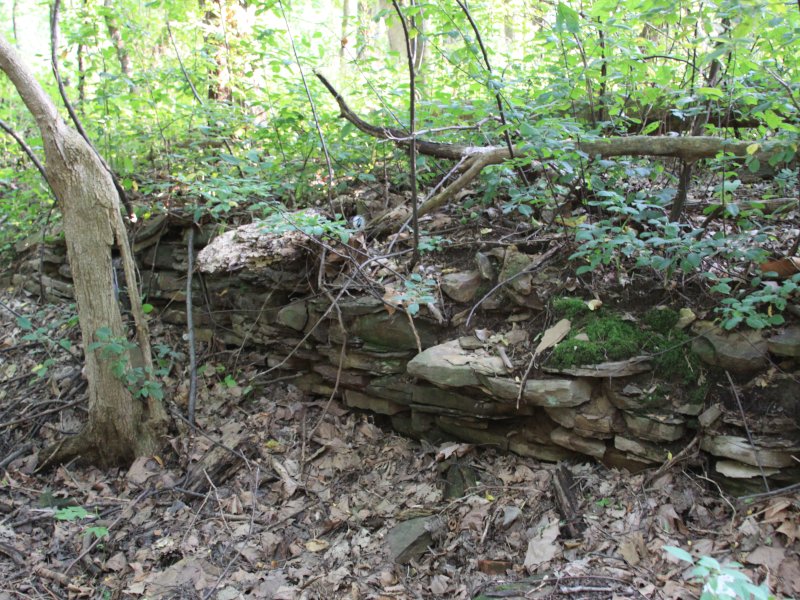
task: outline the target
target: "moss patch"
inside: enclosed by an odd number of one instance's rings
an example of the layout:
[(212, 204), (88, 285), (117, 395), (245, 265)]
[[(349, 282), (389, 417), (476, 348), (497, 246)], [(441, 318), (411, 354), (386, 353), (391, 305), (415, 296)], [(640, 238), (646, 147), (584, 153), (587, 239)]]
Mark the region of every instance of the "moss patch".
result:
[(679, 313), (671, 308), (665, 307), (658, 307), (650, 310), (644, 315), (642, 320), (650, 329), (662, 335), (670, 335), (679, 319)]
[(565, 297), (561, 298), (557, 298), (552, 301), (551, 308), (554, 315), (558, 319), (566, 318), (572, 321), (576, 319), (579, 315), (583, 315), (591, 312), (585, 302), (578, 298)]
[(662, 378), (673, 381), (691, 382), (697, 379), (698, 373), (694, 367), (698, 362), (691, 351), (689, 344), (690, 338), (683, 331), (675, 330), (674, 326), (678, 319), (678, 313), (671, 309), (654, 309), (646, 313), (640, 321), (629, 320), (604, 308), (591, 312), (582, 300), (574, 298), (561, 298), (553, 301), (552, 308), (557, 318), (569, 318), (572, 322), (572, 328), (568, 337), (557, 345), (546, 362), (550, 367), (565, 368), (622, 360), (641, 355), (651, 355), (655, 374)]

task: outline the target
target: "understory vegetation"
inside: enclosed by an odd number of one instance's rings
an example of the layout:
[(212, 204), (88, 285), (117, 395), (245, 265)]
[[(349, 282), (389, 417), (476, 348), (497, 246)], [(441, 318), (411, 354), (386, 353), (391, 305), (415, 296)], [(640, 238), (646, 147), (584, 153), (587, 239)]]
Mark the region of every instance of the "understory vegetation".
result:
[[(0, 355), (3, 513), (0, 569), (18, 595), (108, 597), (511, 597), (505, 575), (522, 579), (524, 597), (634, 597), (771, 598), (769, 588), (798, 592), (797, 501), (779, 498), (769, 483), (798, 476), (790, 439), (797, 421), (797, 330), (789, 350), (776, 344), (798, 318), (800, 275), (800, 4), (776, 0), (421, 1), (417, 0), (89, 0), (69, 3), (14, 0), (0, 4), (0, 281), (17, 286), (0, 300)], [(76, 139), (54, 135), (10, 73), (12, 46), (29, 64)], [(408, 538), (420, 555), (381, 563), (401, 524), (436, 517)], [(722, 480), (765, 486), (746, 498), (767, 508), (733, 505), (709, 475), (713, 459)], [(239, 226), (253, 235), (212, 249), (237, 258), (220, 267), (195, 252)], [(722, 328), (720, 345), (702, 344), (691, 324)], [(77, 299), (75, 304), (31, 306), (35, 276), (42, 299)], [(424, 384), (407, 365), (436, 346), (418, 372), (435, 374)], [(469, 429), (468, 443), (437, 446)], [(442, 494), (451, 477), (459, 477), (459, 494)], [(82, 459), (106, 470), (72, 470)], [(754, 338), (763, 345), (755, 359), (747, 354)], [(128, 220), (117, 219), (116, 196)]]
[[(361, 208), (334, 201), (356, 185), (409, 190), (407, 152), (340, 119), (332, 98), (313, 74), (323, 72), (358, 115), (374, 125), (393, 127), (435, 142), (517, 148), (511, 160), (485, 167), (479, 180), (448, 206), (465, 224), (480, 225), (489, 208), (533, 231), (558, 230), (572, 239), (571, 263), (579, 276), (596, 278), (610, 272), (622, 286), (655, 278), (665, 288), (694, 285), (714, 307), (714, 315), (725, 328), (763, 328), (783, 324), (783, 312), (800, 280), (794, 263), (780, 273), (758, 266), (777, 258), (791, 259), (797, 250), (796, 205), (800, 75), (795, 51), (800, 21), (797, 7), (771, 0), (732, 0), (681, 7), (660, 0), (596, 1), (588, 5), (509, 2), (412, 4), (396, 8), (391, 3), (257, 2), (243, 6), (222, 0), (205, 9), (174, 2), (75, 5), (60, 12), (59, 65), (66, 92), (89, 137), (117, 174), (141, 221), (163, 211), (180, 210), (194, 219), (234, 222), (267, 216), (274, 227), (298, 227), (281, 219), (285, 212), (313, 206), (323, 210), (311, 230), (349, 238), (348, 219)], [(0, 136), (0, 253), (7, 258), (59, 217), (44, 181), (10, 135)], [(633, 135), (652, 136), (707, 136), (748, 143), (744, 157), (722, 151), (700, 165), (693, 159), (633, 155), (601, 158), (581, 150), (581, 143)], [(32, 40), (27, 34), (46, 25), (45, 11), (17, 2), (5, 8), (5, 34), (33, 58), (49, 54), (45, 36)], [(447, 183), (454, 163), (422, 152), (416, 155), (414, 183), (423, 201)], [(37, 148), (38, 136), (3, 78), (0, 120)], [(407, 29), (414, 66), (414, 124), (409, 123), (409, 79), (403, 25)], [(58, 93), (41, 62), (42, 81), (54, 97)]]

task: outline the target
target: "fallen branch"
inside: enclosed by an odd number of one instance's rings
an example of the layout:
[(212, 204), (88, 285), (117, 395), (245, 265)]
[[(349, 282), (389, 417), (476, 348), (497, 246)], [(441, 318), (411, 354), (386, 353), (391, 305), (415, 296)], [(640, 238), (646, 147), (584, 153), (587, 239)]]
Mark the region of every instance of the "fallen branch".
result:
[[(565, 144), (591, 157), (609, 158), (619, 156), (653, 156), (679, 158), (688, 163), (703, 159), (712, 158), (723, 153), (742, 158), (748, 156), (748, 147), (757, 142), (760, 148), (753, 154), (766, 162), (775, 149), (762, 142), (733, 140), (710, 136), (668, 136), (658, 137), (639, 135), (589, 140), (563, 140)], [(467, 168), (457, 179), (438, 194), (420, 204), (418, 215), (421, 216), (441, 206), (478, 176), (486, 166), (502, 163), (514, 157), (530, 156), (530, 146), (521, 144), (509, 146), (488, 146), (484, 147), (461, 144), (431, 142), (417, 138), (413, 139), (416, 151), (421, 154), (438, 158), (454, 160), (467, 160)], [(340, 109), (340, 116), (352, 124), (361, 131), (373, 137), (391, 141), (399, 147), (410, 148), (413, 138), (404, 130), (370, 124), (352, 111), (342, 96), (323, 75), (317, 73), (318, 78), (335, 99)], [(371, 226), (379, 231), (390, 228), (396, 231), (404, 221), (410, 209), (406, 207), (399, 207), (379, 218)]]

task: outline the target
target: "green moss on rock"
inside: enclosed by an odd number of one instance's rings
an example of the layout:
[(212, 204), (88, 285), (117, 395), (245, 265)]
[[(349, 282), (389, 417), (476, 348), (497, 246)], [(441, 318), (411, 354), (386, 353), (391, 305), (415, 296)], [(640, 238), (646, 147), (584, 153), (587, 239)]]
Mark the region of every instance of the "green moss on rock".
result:
[(642, 319), (644, 324), (654, 331), (662, 335), (669, 335), (677, 323), (679, 318), (679, 313), (671, 308), (663, 307), (657, 307), (646, 312)]
[(574, 298), (561, 298), (553, 300), (552, 307), (556, 317), (569, 319), (573, 322), (570, 335), (556, 346), (547, 361), (548, 367), (565, 368), (622, 360), (650, 353), (656, 375), (667, 380), (687, 383), (696, 380), (699, 373), (695, 367), (699, 363), (689, 347), (690, 338), (682, 331), (674, 329), (679, 313), (669, 308), (652, 309), (643, 316), (641, 322), (631, 321), (604, 308), (597, 311), (591, 311), (582, 300)]
[(584, 301), (578, 298), (564, 297), (554, 299), (551, 304), (552, 312), (557, 319), (565, 318), (571, 320), (575, 320), (578, 316), (591, 312)]

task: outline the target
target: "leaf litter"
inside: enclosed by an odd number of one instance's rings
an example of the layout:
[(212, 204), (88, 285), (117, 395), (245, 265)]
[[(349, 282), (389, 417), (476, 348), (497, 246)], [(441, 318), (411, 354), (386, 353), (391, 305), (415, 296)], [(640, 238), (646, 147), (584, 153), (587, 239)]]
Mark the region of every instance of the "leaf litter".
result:
[[(796, 493), (756, 498), (747, 503), (726, 496), (699, 472), (674, 467), (651, 480), (652, 471), (632, 475), (594, 463), (567, 463), (578, 505), (575, 515), (564, 515), (552, 487), (557, 466), (487, 448), (449, 442), (436, 445), (403, 438), (374, 416), (307, 396), (285, 381), (251, 393), (202, 377), (197, 432), (192, 436), (183, 426), (173, 433), (170, 455), (139, 458), (127, 471), (104, 471), (72, 464), (44, 473), (36, 472), (39, 448), (64, 433), (77, 431), (85, 415), (79, 364), (73, 353), (63, 353), (43, 377), (34, 374), (44, 355), (38, 342), (25, 342), (18, 324), (4, 313), (0, 343), (0, 466), (0, 598), (212, 598), (216, 599), (373, 598), (691, 598), (700, 594), (684, 564), (662, 551), (667, 544), (726, 563), (737, 560), (752, 579), (785, 596), (800, 595), (800, 499)], [(445, 495), (448, 472), (456, 467), (474, 474), (459, 497)], [(410, 539), (397, 541), (403, 524), (420, 523)], [(403, 563), (392, 560), (391, 545), (406, 543)], [(58, 307), (39, 312), (39, 319), (62, 320)], [(580, 535), (570, 536), (566, 521), (581, 521)], [(16, 311), (29, 309), (19, 299), (7, 299)], [(172, 382), (173, 397), (180, 397), (180, 384)], [(175, 335), (165, 328), (156, 335)]]

